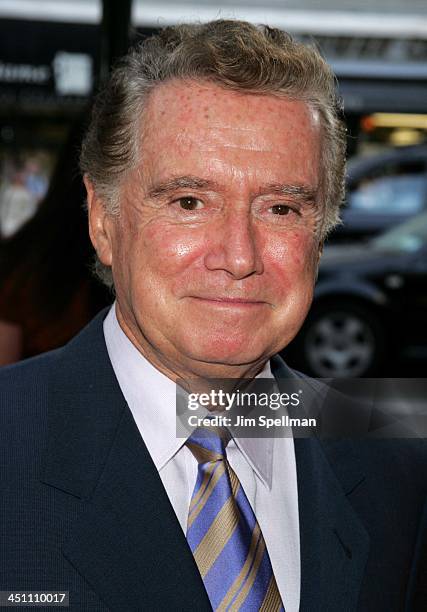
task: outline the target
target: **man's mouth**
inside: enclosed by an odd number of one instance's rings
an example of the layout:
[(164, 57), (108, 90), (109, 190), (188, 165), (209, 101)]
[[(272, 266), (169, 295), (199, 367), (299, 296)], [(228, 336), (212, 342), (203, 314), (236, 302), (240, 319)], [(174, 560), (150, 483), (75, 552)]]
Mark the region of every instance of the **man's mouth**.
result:
[(252, 307), (266, 305), (265, 301), (249, 298), (241, 297), (219, 296), (188, 296), (201, 302), (210, 303), (215, 306), (246, 307)]

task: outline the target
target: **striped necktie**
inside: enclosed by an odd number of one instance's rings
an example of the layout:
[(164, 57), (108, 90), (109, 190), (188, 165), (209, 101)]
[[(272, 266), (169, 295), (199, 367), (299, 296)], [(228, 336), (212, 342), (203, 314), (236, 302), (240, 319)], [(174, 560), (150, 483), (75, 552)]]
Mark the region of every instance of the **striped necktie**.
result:
[(185, 443), (198, 461), (198, 476), (190, 504), (187, 528), (187, 538), (208, 594), (212, 607), (215, 611), (238, 610), (253, 612), (260, 610), (264, 612), (275, 612), (284, 610), (273, 573), (270, 560), (263, 536), (247, 498), (237, 477), (227, 460), (225, 449), (230, 437), (226, 430), (215, 428), (197, 428)]

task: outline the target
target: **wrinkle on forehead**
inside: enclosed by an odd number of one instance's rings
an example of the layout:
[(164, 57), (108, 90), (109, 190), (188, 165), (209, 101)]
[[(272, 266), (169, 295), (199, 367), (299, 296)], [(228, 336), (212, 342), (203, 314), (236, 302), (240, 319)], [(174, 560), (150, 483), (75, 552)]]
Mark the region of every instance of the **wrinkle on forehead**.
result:
[[(239, 127), (235, 127), (234, 120), (227, 115), (219, 122), (216, 115), (206, 116), (204, 122), (209, 128), (216, 129), (238, 130), (240, 132), (251, 132), (256, 133), (259, 129), (256, 123), (258, 116), (257, 109), (253, 108), (248, 103), (241, 111), (236, 113), (238, 120), (246, 119), (248, 124), (247, 126), (240, 125)], [(320, 123), (320, 115), (318, 110), (314, 108), (308, 103), (301, 102), (306, 108), (307, 123), (313, 128), (317, 128)], [(295, 114), (295, 110), (291, 105), (287, 109), (286, 116)], [(278, 109), (274, 107), (270, 109), (272, 115), (277, 114)], [(286, 98), (274, 98), (280, 101), (284, 101), (291, 102), (291, 100)]]
[(256, 152), (266, 152), (276, 154), (280, 154), (276, 148), (271, 147), (272, 140), (269, 136), (274, 131), (266, 129), (261, 133), (259, 129), (242, 129), (238, 127), (216, 127), (206, 126), (198, 129), (196, 133), (193, 128), (183, 128), (176, 135), (175, 141), (178, 146), (196, 146), (205, 151), (214, 151), (219, 148), (230, 149), (243, 149)]

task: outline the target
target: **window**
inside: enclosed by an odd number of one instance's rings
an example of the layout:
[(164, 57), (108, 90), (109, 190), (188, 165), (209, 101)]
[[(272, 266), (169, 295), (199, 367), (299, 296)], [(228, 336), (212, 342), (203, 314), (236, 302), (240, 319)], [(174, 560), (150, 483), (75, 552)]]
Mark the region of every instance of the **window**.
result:
[(382, 175), (368, 175), (359, 180), (351, 189), (348, 195), (348, 205), (351, 210), (375, 214), (412, 214), (420, 212), (424, 208), (427, 195), (427, 187), (424, 163), (421, 162), (385, 168)]

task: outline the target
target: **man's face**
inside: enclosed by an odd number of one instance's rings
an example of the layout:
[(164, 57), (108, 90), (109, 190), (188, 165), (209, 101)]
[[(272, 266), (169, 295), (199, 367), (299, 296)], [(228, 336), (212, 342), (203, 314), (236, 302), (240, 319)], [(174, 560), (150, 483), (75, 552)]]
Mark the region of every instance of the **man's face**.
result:
[[(232, 92), (211, 84), (176, 81), (158, 86), (152, 93), (144, 119), (140, 166), (129, 175), (121, 196), (121, 216), (117, 219), (106, 217), (103, 222), (108, 244), (99, 254), (104, 263), (111, 263), (117, 296), (119, 322), (135, 345), (155, 363), (162, 363), (167, 372), (221, 375), (250, 371), (290, 342), (300, 328), (310, 306), (319, 253), (320, 126), (317, 115), (303, 102), (268, 96)], [(91, 229), (95, 244), (97, 232)]]

